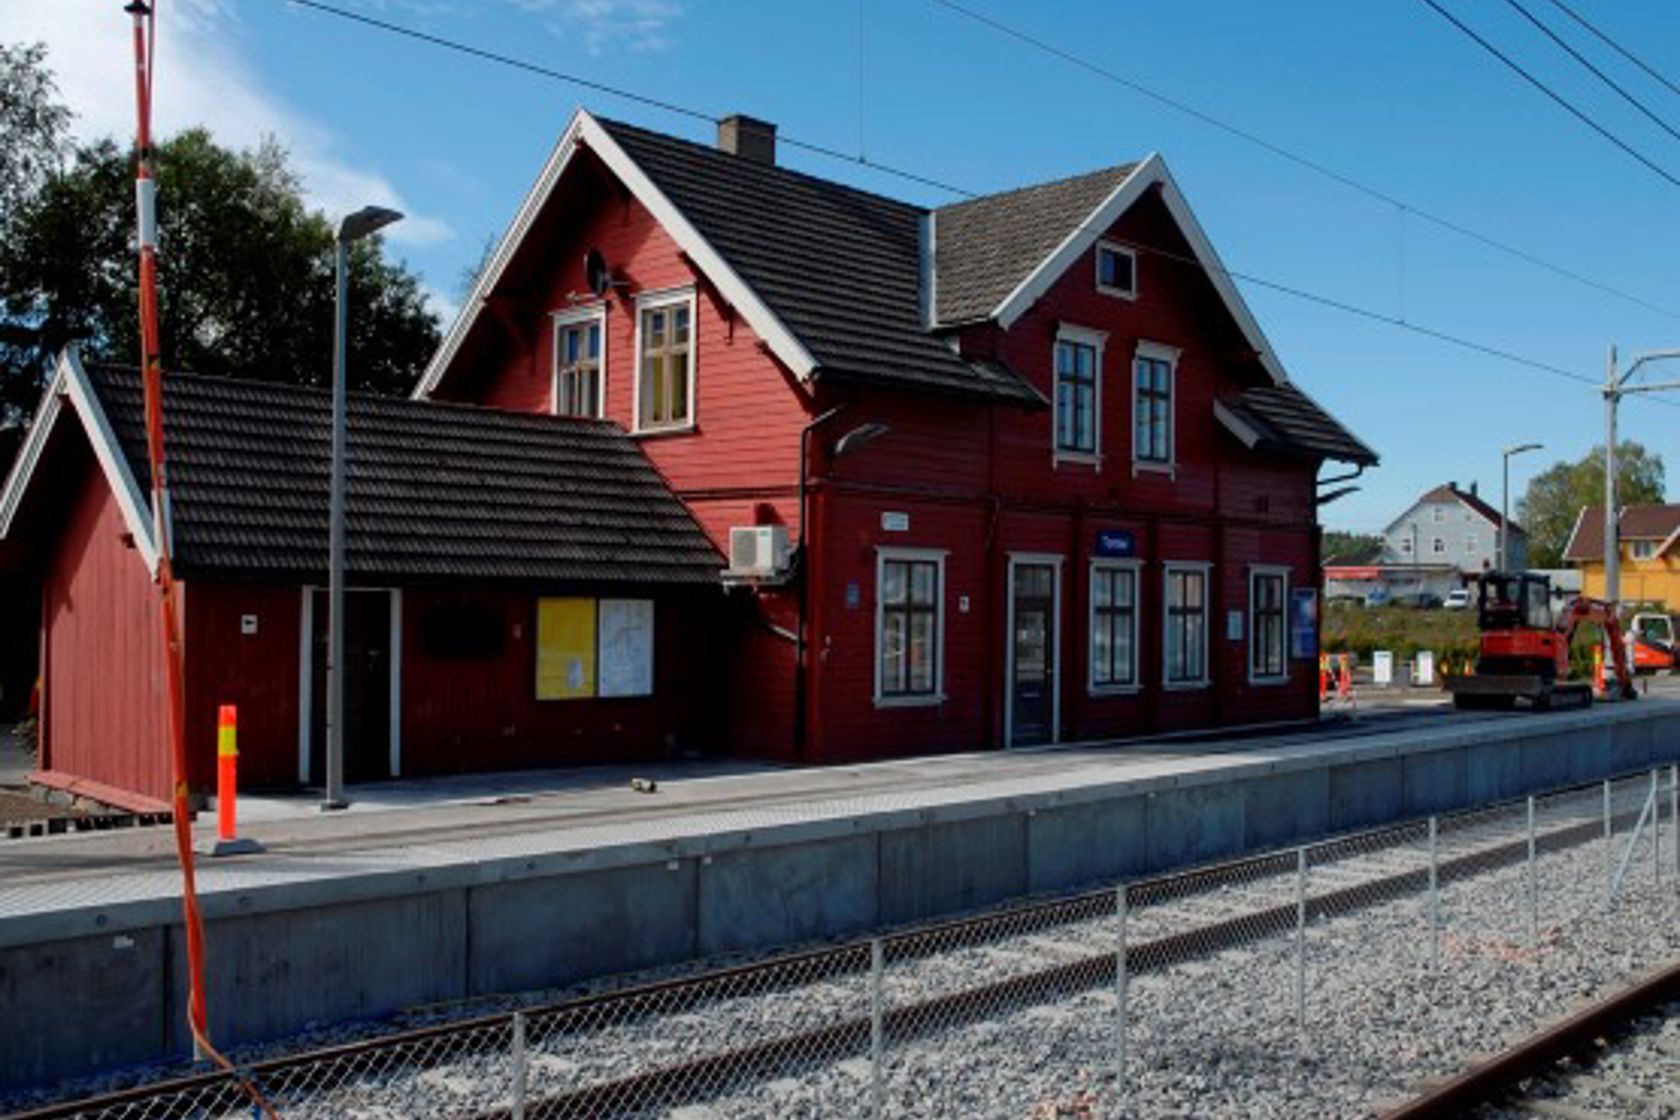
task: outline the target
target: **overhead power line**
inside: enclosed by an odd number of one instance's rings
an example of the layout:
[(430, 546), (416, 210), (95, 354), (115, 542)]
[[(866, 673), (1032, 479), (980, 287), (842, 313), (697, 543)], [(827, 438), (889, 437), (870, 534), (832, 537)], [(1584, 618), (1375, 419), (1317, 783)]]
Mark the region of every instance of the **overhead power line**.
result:
[(1552, 4), (1570, 18), (1653, 79), (1677, 95), (1680, 95), (1680, 86), (1660, 73), (1560, 0), (1549, 0)]
[(1546, 259), (1530, 251), (1416, 205), (1313, 158), (1225, 120), (1013, 26), (969, 8), (954, 0), (931, 0), (946, 9), (1061, 60), (1336, 183), (1466, 239), (1583, 286), (1669, 318), (1680, 319), (1680, 312)]
[(1547, 85), (1481, 35), (1460, 20), (1435, 0), (1420, 0), (1426, 5), (1544, 95), (1600, 136), (1673, 186), (1680, 187), (1680, 179), (1639, 151)]
[(1506, 0), (1507, 4), (1624, 100), (1674, 139), (1680, 140), (1680, 134), (1655, 112), (1578, 51), (1540, 20), (1518, 0)]
[[(1231, 278), (1347, 314), (1386, 325), (1539, 372), (1597, 388), (1598, 378), (1332, 297), (1250, 273), (1237, 272), (1172, 250), (1122, 240), (1119, 244), (1207, 271), (1218, 271)], [(486, 49), (336, 7), (321, 0), (281, 0), (414, 40), (587, 89), (698, 120), (716, 122), (719, 118), (707, 112), (585, 78)], [(821, 145), (779, 135), (778, 140), (817, 154), (865, 166), (890, 175), (930, 185), (966, 198), (980, 197), (979, 193)], [(1452, 228), (1450, 224), (1399, 203), (1404, 210)], [(1680, 407), (1680, 402), (1653, 400)], [(1466, 231), (1466, 235), (1481, 240), (1481, 236)], [(1674, 314), (1653, 306), (1653, 310)], [(1521, 255), (1521, 250), (1506, 250)]]

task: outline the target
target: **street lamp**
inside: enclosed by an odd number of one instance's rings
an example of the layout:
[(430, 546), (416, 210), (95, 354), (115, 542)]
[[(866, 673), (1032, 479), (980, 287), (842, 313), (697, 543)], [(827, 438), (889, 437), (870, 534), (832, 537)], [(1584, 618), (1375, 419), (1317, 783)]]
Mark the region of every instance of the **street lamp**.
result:
[(1511, 457), (1523, 453), (1542, 449), (1543, 445), (1539, 443), (1526, 443), (1502, 449), (1502, 491), (1501, 518), (1498, 531), (1498, 571), (1503, 572), (1508, 571), (1508, 514), (1509, 464)]
[(1613, 344), (1608, 350), (1606, 379), (1603, 390), (1606, 422), (1605, 466), (1604, 552), (1605, 576), (1604, 598), (1614, 608), (1619, 598), (1619, 520), (1617, 510), (1617, 415), (1620, 398), (1625, 395), (1680, 389), (1680, 380), (1631, 386), (1627, 383), (1648, 362), (1680, 358), (1680, 350), (1653, 351), (1637, 356), (1625, 373), (1617, 375), (1617, 350)]
[(343, 787), (344, 613), (347, 428), (346, 378), (348, 267), (349, 245), (402, 218), (398, 211), (370, 205), (343, 217), (335, 238), (336, 277), (329, 530), (329, 636), (326, 681), (327, 691), (325, 791), (320, 808), (326, 811), (348, 807)]

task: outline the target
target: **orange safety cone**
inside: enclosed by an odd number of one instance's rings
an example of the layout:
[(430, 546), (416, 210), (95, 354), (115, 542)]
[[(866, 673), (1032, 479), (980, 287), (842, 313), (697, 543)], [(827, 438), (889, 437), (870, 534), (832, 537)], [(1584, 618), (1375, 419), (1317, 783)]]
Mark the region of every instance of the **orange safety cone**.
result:
[(1330, 688), (1329, 654), (1321, 654), (1319, 660), (1319, 680), (1318, 695), (1321, 705), (1327, 699)]
[(1596, 644), (1592, 647), (1593, 663), (1593, 683), (1594, 691), (1601, 696), (1605, 694), (1605, 668), (1604, 647), (1600, 644)]
[(207, 855), (222, 856), (260, 852), (263, 847), (253, 839), (240, 839), (237, 834), (237, 710), (235, 705), (221, 705), (218, 712), (218, 731), (217, 744), (218, 766), (217, 799), (217, 836), (215, 842), (205, 850)]

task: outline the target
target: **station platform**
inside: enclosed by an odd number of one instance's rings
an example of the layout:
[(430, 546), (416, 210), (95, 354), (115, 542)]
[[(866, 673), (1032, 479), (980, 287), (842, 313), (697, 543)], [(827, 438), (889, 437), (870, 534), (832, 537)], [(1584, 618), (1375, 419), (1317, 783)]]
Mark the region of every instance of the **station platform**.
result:
[[(799, 944), (967, 911), (1015, 898), (1151, 873), (1680, 761), (1680, 698), (1658, 695), (1574, 713), (1457, 713), (1438, 704), (1398, 704), (1304, 727), (936, 757), (806, 770), (720, 761), (353, 787), (351, 809), (323, 815), (308, 796), (242, 801), (242, 830), (266, 846), (262, 854), (197, 862), (207, 933), (213, 1035), (226, 1044), (280, 1038), (313, 1024), (372, 1018), (410, 1007), (545, 987), (687, 960)], [(59, 836), (0, 844), (0, 995), (11, 1012), (0, 1026), (0, 1090), (185, 1054), (178, 878), (168, 829)], [(630, 777), (654, 778), (653, 793), (632, 791)]]

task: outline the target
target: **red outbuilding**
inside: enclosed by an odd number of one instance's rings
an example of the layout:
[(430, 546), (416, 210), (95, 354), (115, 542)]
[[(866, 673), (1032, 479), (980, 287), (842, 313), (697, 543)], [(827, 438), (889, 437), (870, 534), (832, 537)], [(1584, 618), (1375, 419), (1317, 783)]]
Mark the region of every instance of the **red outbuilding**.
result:
[[(1289, 380), (1160, 157), (931, 210), (777, 167), (773, 125), (734, 116), (710, 147), (577, 113), (409, 401), (356, 398), (351, 409), (349, 734), (351, 779), (652, 757), (691, 749), (820, 762), (1134, 735), (1312, 717), (1316, 710), (1319, 471), (1332, 459), (1362, 469), (1377, 457)], [(318, 390), (177, 376), (166, 387), (175, 556), (185, 587), (185, 655), (195, 788), (209, 787), (217, 705), (239, 704), (245, 781), (277, 786), (319, 780), (328, 401)], [(146, 472), (137, 378), (66, 354), (0, 501), (0, 573), (34, 572), (41, 584), (42, 781), (121, 801), (167, 793)]]
[(631, 433), (732, 565), (724, 582), (759, 621), (733, 637), (727, 668), (729, 743), (739, 750), (819, 761), (1108, 737), (1312, 716), (1316, 709), (1319, 470), (1327, 460), (1372, 465), (1377, 457), (1290, 381), (1160, 157), (930, 210), (776, 167), (774, 126), (732, 116), (710, 147), (577, 113), (420, 383), (419, 397), (605, 418)]

